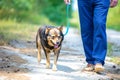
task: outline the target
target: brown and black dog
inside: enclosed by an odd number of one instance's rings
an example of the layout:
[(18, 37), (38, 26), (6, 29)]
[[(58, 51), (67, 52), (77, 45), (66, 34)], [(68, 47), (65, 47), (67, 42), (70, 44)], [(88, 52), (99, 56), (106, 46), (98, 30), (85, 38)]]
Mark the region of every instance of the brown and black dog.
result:
[(61, 26), (62, 27), (47, 26), (42, 26), (44, 27), (40, 27), (37, 33), (36, 38), (36, 46), (38, 50), (38, 56), (37, 54), (38, 60), (39, 63), (41, 60), (41, 49), (43, 49), (46, 57), (46, 68), (50, 68), (50, 52), (53, 51), (54, 53), (54, 63), (52, 68), (55, 72), (57, 69), (57, 62), (61, 48), (62, 42), (64, 38), (63, 32), (61, 31), (63, 31), (63, 27)]

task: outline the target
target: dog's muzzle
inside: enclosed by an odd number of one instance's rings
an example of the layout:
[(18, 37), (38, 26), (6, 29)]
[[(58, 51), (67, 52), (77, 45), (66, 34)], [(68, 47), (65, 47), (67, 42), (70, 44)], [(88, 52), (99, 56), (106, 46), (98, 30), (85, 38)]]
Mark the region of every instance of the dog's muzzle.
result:
[(54, 48), (58, 48), (60, 43), (61, 42), (57, 42), (54, 46)]
[(54, 46), (55, 49), (59, 47), (60, 42), (56, 42), (56, 45), (55, 43), (51, 41), (51, 42)]

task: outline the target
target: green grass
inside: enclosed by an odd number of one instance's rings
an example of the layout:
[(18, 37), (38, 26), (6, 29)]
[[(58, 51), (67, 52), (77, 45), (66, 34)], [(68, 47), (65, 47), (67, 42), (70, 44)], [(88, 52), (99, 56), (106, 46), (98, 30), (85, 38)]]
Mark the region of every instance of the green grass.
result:
[(119, 31), (120, 31), (120, 3), (114, 8), (110, 8), (108, 13), (107, 22), (107, 28), (112, 29)]
[(120, 57), (112, 57), (110, 61), (115, 63), (119, 65), (120, 65)]
[[(107, 27), (108, 29), (112, 29), (115, 30), (120, 31), (120, 3), (114, 8), (110, 8), (108, 13), (107, 20)], [(79, 20), (78, 11), (76, 11), (72, 13), (72, 19), (70, 19), (70, 25), (74, 27), (77, 27), (78, 29), (79, 25)]]
[(107, 56), (111, 57), (112, 55), (113, 50), (112, 52), (112, 46), (113, 44), (112, 43), (108, 43), (108, 47)]
[(70, 26), (75, 28), (79, 28), (80, 24), (79, 23), (79, 18), (77, 10), (76, 12), (73, 12), (72, 14), (72, 18), (70, 20)]
[(9, 43), (9, 41), (13, 40), (22, 39), (20, 40), (25, 39), (29, 39), (33, 36), (30, 35), (35, 34), (36, 30), (37, 32), (38, 26), (32, 25), (33, 24), (18, 23), (11, 21), (0, 21), (0, 45), (5, 45)]
[(114, 44), (110, 43), (108, 43), (108, 49), (107, 56), (108, 56), (112, 59), (110, 61), (119, 65), (120, 65), (120, 57), (118, 56), (113, 56), (113, 47), (112, 49), (113, 45), (116, 46)]

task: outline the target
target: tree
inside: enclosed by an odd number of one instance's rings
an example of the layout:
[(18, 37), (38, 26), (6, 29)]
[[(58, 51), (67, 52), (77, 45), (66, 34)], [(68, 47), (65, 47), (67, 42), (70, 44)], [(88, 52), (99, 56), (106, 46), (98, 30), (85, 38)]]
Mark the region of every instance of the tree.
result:
[[(58, 24), (64, 24), (66, 20), (64, 19), (66, 16), (66, 7), (63, 1), (59, 0), (0, 0), (0, 19), (7, 19), (5, 20), (10, 19), (15, 20), (20, 22), (22, 21), (26, 21), (30, 22), (28, 21), (33, 20), (33, 22), (37, 22), (38, 20), (42, 20), (38, 18), (41, 16), (42, 16), (42, 15), (47, 17), (50, 21), (55, 23)], [(33, 16), (35, 17), (32, 17)]]

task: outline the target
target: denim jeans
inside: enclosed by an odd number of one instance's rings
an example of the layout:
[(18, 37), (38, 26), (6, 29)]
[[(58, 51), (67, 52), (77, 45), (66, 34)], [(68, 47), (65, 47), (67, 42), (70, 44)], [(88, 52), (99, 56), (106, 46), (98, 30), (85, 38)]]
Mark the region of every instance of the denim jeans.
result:
[(97, 63), (101, 63), (103, 66), (105, 62), (105, 59), (107, 51), (107, 46), (106, 29), (106, 22), (108, 11), (109, 10), (110, 0), (78, 0), (78, 8), (80, 21), (81, 33), (83, 44), (84, 49), (86, 58), (86, 60), (89, 64), (93, 64), (95, 65)]

